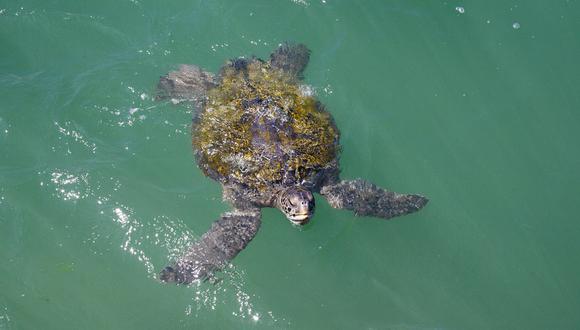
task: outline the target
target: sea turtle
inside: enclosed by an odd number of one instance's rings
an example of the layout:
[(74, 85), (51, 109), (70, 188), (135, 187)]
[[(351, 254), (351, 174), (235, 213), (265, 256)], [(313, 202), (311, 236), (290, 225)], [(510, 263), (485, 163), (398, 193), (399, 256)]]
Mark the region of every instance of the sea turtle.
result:
[(387, 219), (417, 211), (429, 201), (421, 195), (393, 193), (361, 179), (341, 180), (339, 176), (339, 132), (331, 116), (313, 94), (311, 88), (302, 84), (302, 74), (309, 60), (310, 50), (304, 45), (286, 43), (279, 46), (266, 61), (255, 57), (247, 58), (242, 57), (227, 61), (216, 76), (193, 65), (185, 65), (161, 78), (158, 85), (158, 98), (192, 102), (197, 108), (192, 127), (192, 143), (198, 166), (209, 177), (221, 183), (223, 188), (223, 199), (232, 205), (233, 210), (222, 215), (201, 238), (197, 241), (177, 260), (160, 273), (160, 279), (166, 282), (189, 283), (199, 279), (206, 279), (225, 266), (251, 241), (258, 231), (261, 223), (261, 207), (276, 207), (296, 226), (305, 225), (313, 215), (315, 204), (313, 193), (320, 193), (333, 208), (352, 210), (357, 216), (371, 216)]

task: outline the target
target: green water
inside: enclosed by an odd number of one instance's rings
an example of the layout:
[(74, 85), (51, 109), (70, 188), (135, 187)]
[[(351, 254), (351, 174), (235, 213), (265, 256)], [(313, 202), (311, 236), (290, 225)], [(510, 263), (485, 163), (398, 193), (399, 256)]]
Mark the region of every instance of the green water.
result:
[[(90, 1), (0, 0), (0, 329), (490, 329), (580, 329), (580, 147), (580, 41), (580, 1), (337, 1), (333, 0), (225, 1), (186, 1), (120, 0)], [(154, 275), (190, 242), (201, 235), (227, 206), (221, 202), (220, 187), (195, 168), (189, 140), (190, 110), (152, 100), (158, 77), (182, 63), (194, 63), (215, 72), (225, 59), (241, 55), (265, 56), (284, 40), (302, 41), (312, 49), (312, 58), (305, 76), (334, 116), (341, 131), (343, 178), (362, 177), (397, 191), (426, 194), (432, 201), (422, 212), (391, 221), (357, 218), (350, 213), (332, 209), (319, 197), (315, 219), (302, 231), (294, 229), (277, 210), (265, 210), (260, 234), (224, 274), (220, 283), (187, 288), (157, 283)]]

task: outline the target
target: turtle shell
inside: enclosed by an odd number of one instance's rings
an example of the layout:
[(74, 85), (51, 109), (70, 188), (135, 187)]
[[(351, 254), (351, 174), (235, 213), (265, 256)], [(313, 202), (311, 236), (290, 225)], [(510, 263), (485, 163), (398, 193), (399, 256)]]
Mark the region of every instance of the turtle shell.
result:
[(230, 62), (222, 68), (220, 82), (215, 88), (209, 90), (205, 104), (194, 120), (192, 131), (192, 141), (199, 167), (210, 177), (222, 182), (234, 182), (258, 189), (277, 184), (299, 183), (321, 170), (332, 165), (339, 152), (339, 133), (331, 116), (317, 100), (301, 85), (296, 77), (285, 71), (271, 67), (269, 63), (256, 59), (244, 63)]

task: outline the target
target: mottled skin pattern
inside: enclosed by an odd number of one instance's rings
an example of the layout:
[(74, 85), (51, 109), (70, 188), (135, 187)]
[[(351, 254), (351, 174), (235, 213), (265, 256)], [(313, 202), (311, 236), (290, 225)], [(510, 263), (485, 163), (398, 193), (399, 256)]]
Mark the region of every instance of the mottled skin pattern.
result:
[(209, 278), (214, 272), (224, 268), (255, 236), (261, 224), (261, 207), (277, 207), (294, 225), (304, 225), (310, 220), (315, 208), (313, 192), (322, 195), (333, 208), (352, 210), (356, 216), (370, 216), (386, 219), (414, 212), (425, 206), (428, 200), (421, 195), (393, 193), (361, 179), (341, 180), (339, 176), (339, 159), (338, 130), (329, 114), (314, 96), (303, 94), (300, 87), (302, 74), (309, 60), (310, 52), (304, 45), (283, 44), (271, 54), (269, 61), (239, 58), (227, 62), (217, 77), (192, 65), (184, 65), (160, 79), (158, 99), (192, 102), (198, 110), (193, 123), (193, 143), (199, 167), (210, 177), (220, 182), (223, 188), (223, 199), (231, 204), (233, 211), (225, 213), (213, 223), (210, 229), (177, 260), (161, 272), (160, 279), (165, 282), (188, 283)]

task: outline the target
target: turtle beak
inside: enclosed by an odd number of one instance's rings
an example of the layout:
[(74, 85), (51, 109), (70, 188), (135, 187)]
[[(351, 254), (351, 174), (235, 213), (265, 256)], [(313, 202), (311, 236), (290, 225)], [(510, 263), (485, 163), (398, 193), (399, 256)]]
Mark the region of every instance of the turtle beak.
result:
[(301, 213), (288, 216), (288, 218), (293, 224), (298, 225), (304, 225), (308, 223), (309, 222), (312, 215), (310, 212), (305, 212), (307, 213)]

